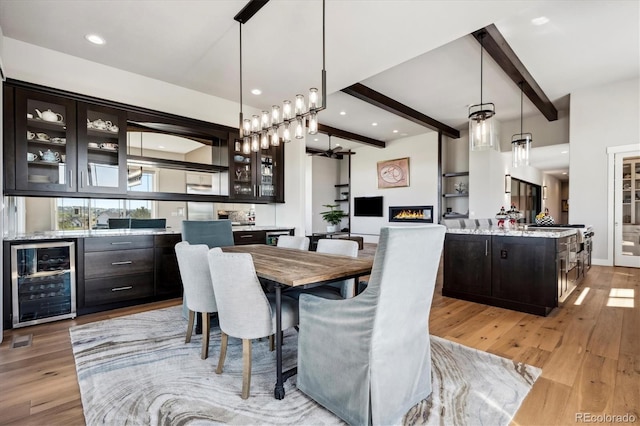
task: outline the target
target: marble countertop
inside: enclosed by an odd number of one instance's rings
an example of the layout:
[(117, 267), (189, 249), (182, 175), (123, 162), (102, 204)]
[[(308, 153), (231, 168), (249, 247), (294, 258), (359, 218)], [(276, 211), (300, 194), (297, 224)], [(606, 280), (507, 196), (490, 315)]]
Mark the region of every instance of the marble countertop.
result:
[[(63, 239), (72, 238), (106, 237), (115, 236), (138, 235), (163, 235), (180, 234), (180, 230), (164, 229), (101, 229), (99, 230), (61, 231), (50, 231), (29, 233), (6, 236), (2, 239), (5, 241), (34, 240)], [(231, 227), (233, 231), (283, 231), (292, 229), (294, 227), (270, 226), (243, 225)]]
[(447, 233), (478, 235), (493, 235), (502, 236), (525, 237), (550, 238), (560, 238), (575, 235), (578, 231), (573, 228), (561, 229), (557, 228), (553, 229), (536, 228), (526, 229), (515, 228), (505, 229), (494, 226), (488, 227), (464, 228), (448, 228)]

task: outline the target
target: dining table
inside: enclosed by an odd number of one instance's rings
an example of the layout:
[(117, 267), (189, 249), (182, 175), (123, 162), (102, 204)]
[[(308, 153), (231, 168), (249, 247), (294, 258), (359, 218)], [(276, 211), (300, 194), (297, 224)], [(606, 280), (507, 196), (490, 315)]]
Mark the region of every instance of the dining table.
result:
[(257, 276), (262, 280), (267, 280), (272, 283), (275, 291), (276, 313), (276, 331), (275, 335), (276, 365), (276, 383), (274, 391), (274, 397), (279, 400), (285, 398), (284, 382), (290, 377), (297, 373), (296, 367), (283, 373), (282, 368), (282, 336), (281, 307), (283, 290), (289, 287), (308, 288), (352, 278), (356, 279), (356, 284), (359, 277), (370, 275), (373, 263), (373, 258), (357, 258), (346, 256), (320, 253), (261, 244), (222, 247), (223, 252), (234, 253), (248, 253), (252, 255), (253, 261)]

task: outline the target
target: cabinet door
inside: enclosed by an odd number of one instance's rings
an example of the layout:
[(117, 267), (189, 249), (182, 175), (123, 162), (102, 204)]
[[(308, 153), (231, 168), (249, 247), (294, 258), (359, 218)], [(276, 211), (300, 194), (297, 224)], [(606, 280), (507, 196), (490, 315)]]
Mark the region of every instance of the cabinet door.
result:
[(261, 150), (258, 154), (260, 160), (257, 172), (257, 177), (258, 199), (265, 201), (271, 201), (284, 202), (283, 189), (283, 145), (272, 147), (266, 150)]
[(93, 193), (126, 193), (127, 189), (126, 130), (126, 113), (120, 110), (84, 103), (78, 103), (78, 191)]
[(278, 202), (284, 202), (284, 150), (282, 145), (254, 152), (248, 154), (242, 153), (242, 143), (237, 141), (232, 145), (235, 149), (231, 150), (230, 167), (231, 178), (230, 192), (231, 198)]
[(520, 238), (493, 236), (492, 278), (493, 283), (492, 290), (493, 297), (539, 306), (550, 307), (555, 307), (557, 303), (556, 244), (556, 239), (550, 238)]
[(155, 295), (163, 297), (178, 297), (182, 295), (182, 283), (181, 279), (175, 251), (175, 245), (182, 240), (180, 233), (175, 235), (159, 235), (154, 237), (155, 245)]
[(443, 294), (450, 290), (455, 292), (478, 295), (491, 295), (491, 252), (492, 248), (491, 241), (491, 236), (477, 235), (449, 234), (445, 236), (444, 255), (444, 273)]
[(250, 200), (256, 198), (255, 173), (257, 158), (256, 153), (252, 152), (248, 153), (243, 153), (242, 148), (242, 142), (236, 140), (233, 144), (234, 150), (229, 150), (231, 157), (229, 162), (230, 166), (230, 197), (234, 199), (246, 199)]
[(76, 102), (71, 100), (30, 90), (15, 89), (15, 147), (16, 189), (55, 192), (71, 192), (76, 190)]

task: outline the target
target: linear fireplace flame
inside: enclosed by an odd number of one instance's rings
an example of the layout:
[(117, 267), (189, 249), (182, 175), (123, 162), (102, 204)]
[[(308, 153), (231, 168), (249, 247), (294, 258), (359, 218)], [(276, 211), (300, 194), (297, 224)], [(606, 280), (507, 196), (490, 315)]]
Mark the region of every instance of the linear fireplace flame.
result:
[(433, 206), (389, 206), (389, 222), (414, 222), (433, 223)]

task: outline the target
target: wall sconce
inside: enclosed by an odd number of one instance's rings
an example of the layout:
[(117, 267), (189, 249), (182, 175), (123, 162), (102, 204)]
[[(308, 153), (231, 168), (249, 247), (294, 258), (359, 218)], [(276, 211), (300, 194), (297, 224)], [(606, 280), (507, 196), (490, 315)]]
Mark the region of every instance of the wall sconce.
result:
[(510, 174), (506, 174), (505, 177), (505, 193), (511, 193), (511, 176)]
[(543, 200), (546, 200), (547, 198), (547, 187), (546, 185), (542, 187), (542, 196)]

